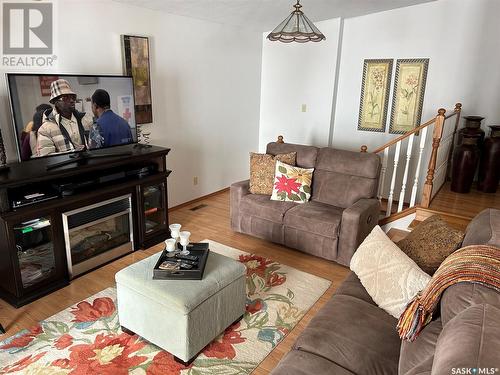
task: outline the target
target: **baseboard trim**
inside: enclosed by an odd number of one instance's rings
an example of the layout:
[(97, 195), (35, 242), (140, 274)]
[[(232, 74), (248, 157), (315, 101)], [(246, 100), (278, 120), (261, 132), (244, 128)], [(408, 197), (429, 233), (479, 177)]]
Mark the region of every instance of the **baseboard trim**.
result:
[(229, 191), (229, 187), (222, 189), (204, 196), (188, 201), (173, 207), (171, 207), (167, 210), (171, 211), (175, 211), (186, 207), (198, 202), (222, 193)]

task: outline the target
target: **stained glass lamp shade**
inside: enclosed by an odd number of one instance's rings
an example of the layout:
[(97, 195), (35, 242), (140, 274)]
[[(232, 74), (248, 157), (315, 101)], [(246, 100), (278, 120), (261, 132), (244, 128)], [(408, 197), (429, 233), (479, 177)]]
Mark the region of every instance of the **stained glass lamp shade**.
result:
[(295, 10), (270, 33), (267, 38), (272, 41), (280, 41), (286, 43), (295, 42), (304, 43), (309, 41), (318, 42), (326, 38), (310, 20), (306, 16), (301, 10), (301, 6), (298, 0), (294, 6)]

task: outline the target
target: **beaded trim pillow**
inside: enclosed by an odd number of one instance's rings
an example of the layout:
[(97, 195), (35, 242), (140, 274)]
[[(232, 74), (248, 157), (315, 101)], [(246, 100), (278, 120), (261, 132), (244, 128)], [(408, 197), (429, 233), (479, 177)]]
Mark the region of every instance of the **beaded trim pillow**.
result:
[(250, 187), (249, 189), (252, 194), (258, 194), (271, 195), (273, 190), (273, 185), (275, 174), (275, 169), (276, 161), (278, 160), (291, 165), (296, 165), (296, 152), (292, 152), (285, 154), (279, 154), (275, 156), (268, 154), (261, 154), (250, 152)]
[(464, 233), (451, 227), (443, 220), (437, 214), (428, 218), (418, 225), (403, 239), (397, 243), (397, 246), (405, 253), (425, 272), (430, 275), (433, 275), (440, 265), (447, 257), (461, 246), (464, 237)]
[(307, 169), (293, 166), (277, 161), (276, 166), (275, 176), (273, 190), (271, 197), (271, 200), (284, 201), (290, 201), (298, 203), (304, 203), (308, 202), (311, 196), (311, 186), (314, 168)]

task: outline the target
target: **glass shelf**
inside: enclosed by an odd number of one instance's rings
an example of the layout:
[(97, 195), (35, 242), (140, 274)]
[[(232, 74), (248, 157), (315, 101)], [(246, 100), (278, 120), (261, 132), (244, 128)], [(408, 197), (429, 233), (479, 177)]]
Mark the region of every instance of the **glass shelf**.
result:
[(158, 184), (145, 187), (143, 193), (143, 202), (145, 233), (148, 234), (153, 232), (166, 226), (165, 217), (165, 207), (163, 196), (163, 183)]
[(55, 272), (56, 267), (55, 262), (54, 249), (52, 239), (52, 230), (50, 218), (43, 217), (36, 219), (21, 223), (13, 227), (19, 265), (23, 287), (27, 288), (40, 282), (52, 276)]

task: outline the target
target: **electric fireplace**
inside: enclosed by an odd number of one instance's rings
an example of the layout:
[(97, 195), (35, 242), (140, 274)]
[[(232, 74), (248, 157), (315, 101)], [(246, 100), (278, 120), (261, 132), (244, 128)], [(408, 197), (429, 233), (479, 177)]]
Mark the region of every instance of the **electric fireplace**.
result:
[(71, 278), (97, 267), (133, 250), (133, 229), (131, 203), (131, 195), (129, 194), (63, 213), (63, 227), (69, 274)]

